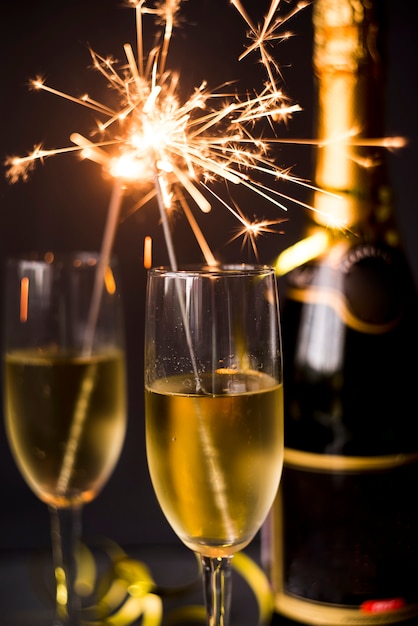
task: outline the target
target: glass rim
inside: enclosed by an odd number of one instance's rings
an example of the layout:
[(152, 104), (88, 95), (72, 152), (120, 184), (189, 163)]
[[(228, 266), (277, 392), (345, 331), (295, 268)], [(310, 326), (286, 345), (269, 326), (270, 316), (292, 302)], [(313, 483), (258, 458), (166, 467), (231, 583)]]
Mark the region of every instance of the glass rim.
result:
[[(18, 266), (23, 263), (29, 266), (45, 266), (57, 267), (63, 265), (74, 265), (74, 267), (96, 267), (100, 260), (101, 255), (100, 251), (90, 250), (57, 251), (49, 250), (44, 252), (35, 251), (31, 251), (13, 254), (5, 258), (5, 266), (8, 267)], [(117, 264), (117, 258), (113, 253), (108, 262), (112, 266)]]
[(231, 276), (257, 276), (275, 274), (274, 267), (266, 264), (252, 264), (244, 263), (228, 264), (220, 264), (212, 266), (208, 265), (191, 264), (180, 265), (176, 270), (169, 266), (159, 266), (148, 269), (148, 275), (151, 277), (194, 277), (203, 276), (208, 277)]

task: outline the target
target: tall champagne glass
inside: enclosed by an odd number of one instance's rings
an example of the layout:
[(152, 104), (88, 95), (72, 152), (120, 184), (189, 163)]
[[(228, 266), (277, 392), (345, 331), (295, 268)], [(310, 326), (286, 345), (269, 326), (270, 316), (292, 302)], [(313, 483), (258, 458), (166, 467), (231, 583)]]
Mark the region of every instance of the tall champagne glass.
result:
[(111, 265), (105, 266), (96, 254), (81, 253), (60, 257), (49, 254), (41, 258), (20, 258), (8, 260), (4, 296), (5, 306), (4, 363), (5, 413), (6, 426), (10, 447), (22, 476), (38, 498), (47, 504), (50, 510), (54, 569), (56, 584), (56, 605), (55, 626), (78, 626), (81, 622), (79, 600), (74, 588), (74, 571), (75, 552), (81, 529), (80, 519), (82, 506), (94, 499), (109, 478), (121, 452), (126, 426), (126, 390), (122, 316), (115, 271)]
[(148, 277), (146, 308), (145, 355), (146, 444), (149, 470), (158, 501), (172, 528), (185, 545), (200, 556), (203, 570), (203, 585), (209, 626), (227, 626), (230, 601), (230, 557), (250, 543), (264, 521), (274, 499), (279, 483), (283, 460), (283, 400), (281, 346), (278, 299), (274, 271), (267, 266), (236, 266), (178, 270), (159, 268), (150, 270)]

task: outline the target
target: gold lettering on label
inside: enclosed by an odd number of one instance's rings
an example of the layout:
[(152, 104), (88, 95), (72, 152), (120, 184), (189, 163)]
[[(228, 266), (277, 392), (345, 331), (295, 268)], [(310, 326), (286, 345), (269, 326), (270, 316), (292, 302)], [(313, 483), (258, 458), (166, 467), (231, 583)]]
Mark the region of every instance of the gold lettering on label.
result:
[(346, 298), (339, 292), (333, 289), (322, 287), (316, 287), (312, 286), (304, 289), (289, 289), (288, 298), (299, 302), (320, 305), (325, 305), (331, 307), (347, 326), (359, 332), (370, 334), (385, 334), (394, 328), (399, 320), (399, 316), (389, 322), (380, 324), (366, 322), (360, 319), (350, 311), (349, 304)]

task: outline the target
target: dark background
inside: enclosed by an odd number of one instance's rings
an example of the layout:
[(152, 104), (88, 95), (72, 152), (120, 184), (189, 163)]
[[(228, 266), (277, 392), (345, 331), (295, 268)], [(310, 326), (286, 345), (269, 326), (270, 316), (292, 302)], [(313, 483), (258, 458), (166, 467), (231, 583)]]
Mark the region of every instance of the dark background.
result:
[[(2, 5), (0, 32), (0, 163), (9, 155), (24, 155), (41, 141), (46, 149), (70, 145), (69, 136), (74, 130), (87, 134), (94, 123), (94, 113), (47, 93), (29, 91), (29, 80), (41, 74), (49, 85), (73, 95), (87, 93), (98, 100), (106, 100), (107, 84), (90, 67), (89, 45), (100, 54), (123, 59), (123, 43), (135, 43), (134, 11), (117, 0), (12, 1)], [(168, 262), (156, 205), (149, 205), (119, 225), (114, 248), (122, 268), (122, 288), (125, 307), (129, 378), (129, 423), (125, 446), (117, 469), (99, 497), (84, 509), (84, 532), (90, 539), (104, 535), (126, 546), (162, 544), (177, 541), (161, 514), (151, 488), (145, 459), (142, 381), (143, 321), (145, 278), (142, 255), (143, 237), (150, 234), (154, 241), (154, 264)], [(99, 249), (111, 187), (98, 166), (71, 155), (61, 155), (39, 164), (28, 182), (9, 185), (0, 172), (0, 264), (9, 255), (28, 250)], [(407, 136), (410, 144), (400, 152), (388, 156), (401, 233), (417, 280), (418, 276), (417, 198), (418, 156), (418, 45), (416, 31), (418, 4), (410, 0), (386, 0), (389, 50), (387, 103), (387, 133)], [(235, 61), (245, 45), (245, 23), (227, 0), (188, 0), (183, 6), (187, 20), (173, 40), (169, 66), (180, 71), (184, 98), (205, 78), (213, 89), (225, 80), (240, 79), (237, 89), (259, 87), (264, 75), (254, 56), (239, 64)], [(25, 551), (50, 545), (47, 507), (36, 499), (17, 472), (8, 449), (2, 424), (0, 428), (0, 552)], [(288, 137), (311, 138), (312, 123), (311, 8), (307, 8), (287, 25), (296, 36), (277, 46), (276, 57), (281, 65), (286, 93), (304, 109), (279, 131)], [(199, 219), (215, 255), (225, 260), (253, 260), (253, 255), (238, 242), (227, 244), (237, 224), (219, 205), (210, 214)], [(261, 262), (270, 262), (301, 234), (304, 211), (291, 203), (279, 235), (269, 235), (258, 241)], [(277, 148), (277, 163), (284, 167), (293, 166), (294, 174), (308, 180), (311, 175), (312, 150), (305, 146), (285, 145)], [(176, 221), (175, 234), (179, 261), (201, 261), (186, 222)], [(240, 199), (246, 213), (272, 219), (278, 216), (278, 210), (249, 193)], [(263, 16), (268, 2), (248, 0), (244, 4), (254, 18)], [(309, 199), (305, 191), (289, 185), (284, 191), (303, 200)], [(0, 301), (4, 297), (0, 281)]]

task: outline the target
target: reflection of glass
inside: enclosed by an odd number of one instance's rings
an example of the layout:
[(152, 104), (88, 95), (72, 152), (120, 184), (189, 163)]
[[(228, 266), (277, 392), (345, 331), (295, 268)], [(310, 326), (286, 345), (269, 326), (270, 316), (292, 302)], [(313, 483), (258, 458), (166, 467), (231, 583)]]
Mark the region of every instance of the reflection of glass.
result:
[[(27, 483), (39, 498), (48, 504), (51, 516), (54, 564), (57, 585), (55, 626), (63, 625), (74, 626), (80, 623), (78, 601), (73, 586), (73, 567), (74, 551), (79, 534), (81, 508), (98, 494), (113, 470), (122, 448), (126, 424), (125, 368), (120, 300), (116, 287), (114, 268), (103, 271), (96, 255), (82, 253), (61, 258), (47, 256), (44, 260), (14, 259), (7, 263), (5, 295), (5, 415), (9, 443), (17, 465)], [(94, 292), (98, 308), (92, 306)]]
[(204, 589), (210, 626), (226, 625), (228, 621), (230, 562), (232, 555), (246, 546), (260, 528), (273, 501), (280, 479), (283, 457), (283, 403), (281, 349), (278, 300), (274, 272), (269, 268), (241, 266), (234, 268), (175, 271), (160, 269), (151, 270), (148, 276), (145, 347), (146, 434), (148, 462), (152, 481), (162, 509), (175, 532), (190, 549), (201, 555), (204, 575)]

